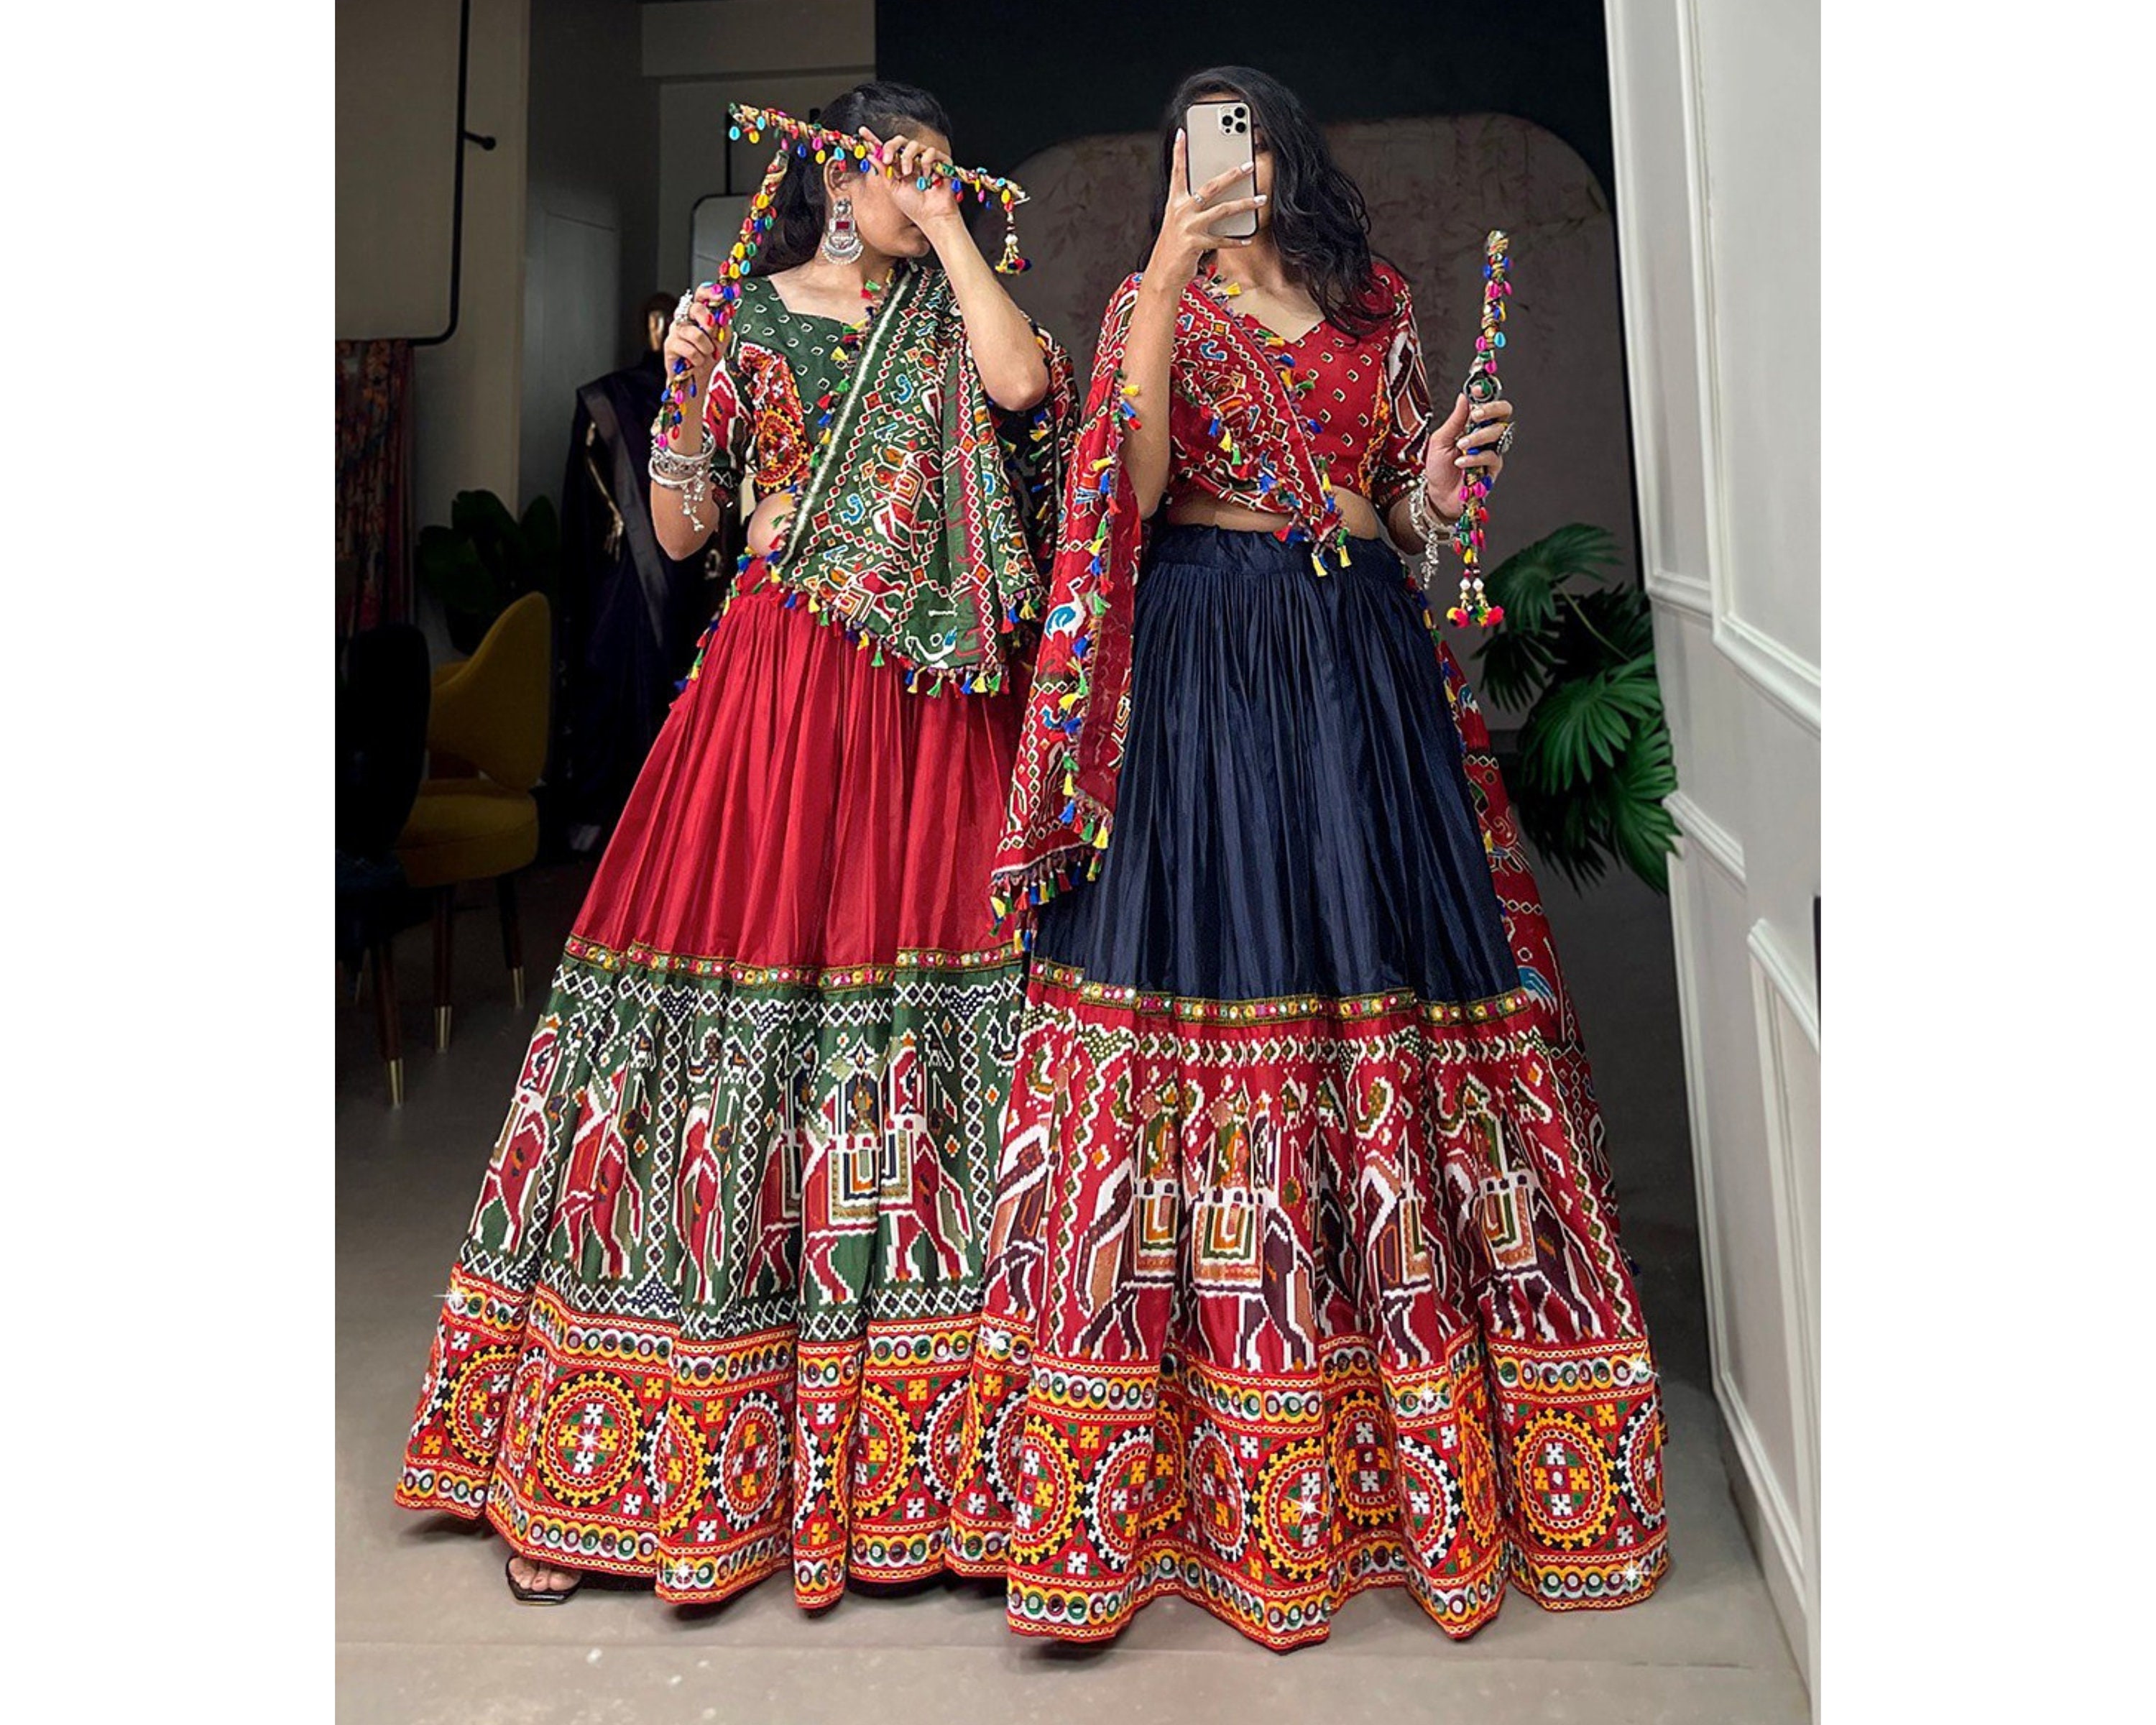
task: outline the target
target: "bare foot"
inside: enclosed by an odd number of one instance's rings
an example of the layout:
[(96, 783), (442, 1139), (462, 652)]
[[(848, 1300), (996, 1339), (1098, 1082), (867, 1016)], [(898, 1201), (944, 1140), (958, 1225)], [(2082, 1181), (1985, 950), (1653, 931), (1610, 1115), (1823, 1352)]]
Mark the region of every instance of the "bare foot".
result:
[(507, 1567), (508, 1576), (516, 1586), (530, 1591), (562, 1594), (573, 1590), (583, 1579), (580, 1572), (550, 1567), (521, 1555), (512, 1555)]

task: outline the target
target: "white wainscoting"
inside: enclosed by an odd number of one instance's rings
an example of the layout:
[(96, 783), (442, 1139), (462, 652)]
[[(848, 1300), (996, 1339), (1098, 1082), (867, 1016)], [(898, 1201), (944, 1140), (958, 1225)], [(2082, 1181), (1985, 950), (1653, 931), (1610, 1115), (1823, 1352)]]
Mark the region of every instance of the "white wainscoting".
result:
[[(1758, 1271), (1758, 1234), (1778, 1235), (1770, 1220), (1761, 1226), (1760, 1212), (1772, 1205), (1775, 1183), (1757, 1153), (1764, 1076), (1748, 1085), (1741, 1058), (1753, 1036), (1753, 1016), (1741, 932), (1746, 889), (1743, 850), (1734, 836), (1680, 792), (1669, 803), (1683, 836), (1671, 867), (1671, 901), (1714, 1394), (1723, 1414), (1732, 1486), (1794, 1648), (1804, 1635), (1810, 1573), (1794, 1471), (1794, 1388), (1775, 1381), (1779, 1337), (1757, 1321), (1758, 1301), (1731, 1286), (1730, 1257), (1743, 1253), (1748, 1269)], [(1759, 1395), (1762, 1357), (1768, 1394)], [(1784, 1283), (1778, 1260), (1772, 1280)]]
[(1767, 922), (1755, 922), (1748, 939), (1764, 1112), (1768, 1166), (1772, 1182), (1787, 1332), (1794, 1339), (1789, 1360), (1798, 1451), (1799, 1518), (1805, 1537), (1801, 1575), (1809, 1656), (1815, 1663), (1818, 1636), (1819, 1327), (1820, 1205), (1819, 1121), (1820, 1078), (1818, 1007), (1805, 973), (1783, 948)]

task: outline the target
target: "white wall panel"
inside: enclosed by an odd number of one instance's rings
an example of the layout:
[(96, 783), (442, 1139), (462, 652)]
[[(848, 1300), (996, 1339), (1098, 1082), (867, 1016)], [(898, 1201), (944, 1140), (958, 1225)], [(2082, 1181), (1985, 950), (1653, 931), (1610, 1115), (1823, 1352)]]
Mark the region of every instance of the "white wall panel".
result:
[(1686, 132), (1666, 120), (1686, 98), (1680, 69), (1681, 39), (1674, 6), (1655, 3), (1627, 7), (1625, 28), (1612, 17), (1608, 50), (1612, 65), (1616, 193), (1622, 223), (1620, 263), (1628, 367), (1633, 403), (1643, 558), (1649, 591), (1659, 602), (1707, 616), (1711, 613), (1697, 344), (1692, 330)]
[(1787, 578), (1789, 568), (1817, 569), (1820, 549), (1816, 458), (1820, 353), (1818, 278), (1820, 257), (1819, 27), (1816, 5), (1686, 2), (1691, 20), (1696, 130), (1709, 314), (1700, 325), (1711, 352), (1710, 381), (1719, 418), (1719, 603), (1746, 644), (1806, 668), (1816, 685), (1820, 640), (1817, 585)]

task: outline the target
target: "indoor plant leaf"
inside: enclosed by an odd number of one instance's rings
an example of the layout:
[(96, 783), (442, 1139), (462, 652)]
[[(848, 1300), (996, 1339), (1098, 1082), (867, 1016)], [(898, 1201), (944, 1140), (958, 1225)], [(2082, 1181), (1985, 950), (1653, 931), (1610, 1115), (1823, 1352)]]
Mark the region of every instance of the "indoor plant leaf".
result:
[(1530, 708), (1521, 732), (1515, 806), (1522, 834), (1542, 857), (1577, 886), (1598, 880), (1614, 860), (1662, 891), (1676, 827), (1663, 801), (1677, 787), (1673, 756), (1656, 667), (1652, 608), (1643, 592), (1630, 584), (1604, 584), (1604, 572), (1620, 561), (1614, 537), (1604, 529), (1572, 523), (1522, 548), (1486, 578), (1486, 593), (1506, 613), (1504, 625), (1478, 649), (1478, 676), (1491, 700)]

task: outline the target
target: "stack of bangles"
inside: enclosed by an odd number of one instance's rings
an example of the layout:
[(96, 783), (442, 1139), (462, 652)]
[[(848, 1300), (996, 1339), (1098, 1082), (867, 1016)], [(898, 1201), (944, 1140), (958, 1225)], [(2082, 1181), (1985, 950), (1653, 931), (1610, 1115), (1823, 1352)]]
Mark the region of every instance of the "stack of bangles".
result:
[(711, 497), (713, 463), (716, 444), (708, 425), (703, 425), (701, 447), (686, 454), (673, 449), (664, 435), (654, 435), (648, 469), (651, 480), (657, 485), (679, 494), (683, 517), (700, 533), (711, 530), (701, 512), (701, 506)]
[(1429, 496), (1426, 486), (1419, 479), (1409, 493), (1409, 520), (1411, 529), (1424, 542), (1424, 555), (1433, 555), (1441, 544), (1460, 545), (1469, 527), (1466, 511), (1458, 517), (1449, 520), (1439, 514)]

